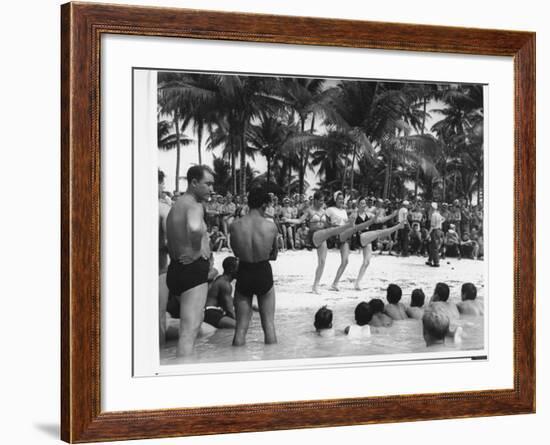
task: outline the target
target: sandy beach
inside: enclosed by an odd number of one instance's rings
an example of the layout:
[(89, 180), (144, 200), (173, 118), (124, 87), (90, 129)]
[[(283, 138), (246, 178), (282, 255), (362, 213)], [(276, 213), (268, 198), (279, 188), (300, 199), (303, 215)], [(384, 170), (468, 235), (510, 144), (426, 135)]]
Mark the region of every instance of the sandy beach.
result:
[[(277, 260), (272, 265), (276, 290), (277, 308), (302, 308), (317, 307), (346, 299), (368, 300), (372, 298), (380, 298), (385, 301), (385, 292), (388, 284), (395, 283), (403, 289), (402, 303), (408, 305), (412, 289), (422, 288), (428, 300), (437, 282), (445, 282), (451, 287), (451, 299), (456, 302), (460, 301), (460, 286), (465, 282), (472, 282), (478, 287), (478, 298), (484, 299), (484, 261), (450, 258), (441, 261), (441, 267), (433, 268), (425, 265), (426, 258), (417, 256), (402, 257), (390, 256), (386, 253), (380, 255), (374, 252), (360, 291), (355, 290), (353, 284), (362, 261), (362, 254), (358, 251), (351, 251), (348, 265), (340, 283), (340, 293), (328, 290), (340, 263), (340, 252), (334, 249), (329, 251), (320, 288), (321, 295), (310, 293), (317, 261), (316, 251), (299, 250), (281, 252)], [(230, 254), (226, 252), (215, 253), (215, 267), (221, 272), (223, 259)]]

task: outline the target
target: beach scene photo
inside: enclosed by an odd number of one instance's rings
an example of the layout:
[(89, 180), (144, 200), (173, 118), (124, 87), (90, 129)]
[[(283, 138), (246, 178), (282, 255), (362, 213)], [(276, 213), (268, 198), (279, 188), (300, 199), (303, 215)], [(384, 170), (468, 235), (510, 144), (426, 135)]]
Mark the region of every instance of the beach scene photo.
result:
[[(158, 250), (149, 253), (158, 259), (158, 270), (136, 271), (158, 279), (158, 348), (159, 366), (288, 360), (381, 357), (388, 360), (405, 355), (421, 359), (423, 354), (440, 353), (440, 357), (477, 357), (486, 347), (486, 259), (484, 255), (484, 104), (486, 85), (475, 84), (312, 77), (239, 73), (212, 73), (178, 70), (155, 71), (156, 75), (157, 126), (156, 167), (158, 178), (158, 226)], [(134, 90), (134, 95), (152, 93)]]

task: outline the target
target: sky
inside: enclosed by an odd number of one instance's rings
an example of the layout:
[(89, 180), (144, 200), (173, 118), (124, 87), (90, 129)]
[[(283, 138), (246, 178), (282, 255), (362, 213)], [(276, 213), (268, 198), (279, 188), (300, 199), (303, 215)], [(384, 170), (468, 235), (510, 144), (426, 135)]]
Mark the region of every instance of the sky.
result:
[[(175, 187), (176, 153), (176, 149), (166, 151), (158, 150), (158, 166), (165, 174), (165, 186), (167, 191), (174, 191)], [(194, 140), (189, 145), (181, 148), (180, 171), (180, 176), (184, 176), (188, 168), (193, 165), (198, 163), (197, 137), (189, 127), (184, 133)], [(443, 103), (436, 101), (430, 101), (427, 105), (427, 110), (430, 115), (426, 120), (426, 133), (429, 133), (429, 129), (438, 121), (442, 119), (442, 114), (433, 111), (443, 107)], [(212, 165), (214, 153), (217, 157), (221, 156), (222, 148), (218, 148), (214, 151), (208, 151), (204, 146), (209, 136), (206, 130), (203, 136), (203, 146), (201, 151), (203, 164)], [(251, 167), (261, 173), (265, 172), (267, 164), (264, 157), (258, 154), (254, 160), (248, 158)], [(317, 185), (319, 178), (316, 171), (308, 170), (305, 179), (309, 184), (310, 188), (306, 193)], [(334, 86), (338, 81), (337, 79), (328, 79), (326, 85), (328, 87)], [(180, 182), (180, 190), (185, 190), (186, 182), (183, 178)], [(315, 129), (319, 130), (322, 124), (317, 124)]]

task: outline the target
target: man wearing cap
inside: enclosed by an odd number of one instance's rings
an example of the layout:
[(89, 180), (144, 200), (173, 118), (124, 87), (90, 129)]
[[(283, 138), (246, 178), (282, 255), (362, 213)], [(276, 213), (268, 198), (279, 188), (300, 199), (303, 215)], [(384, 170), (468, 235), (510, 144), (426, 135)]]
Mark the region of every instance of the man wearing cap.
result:
[(409, 209), (409, 202), (406, 200), (404, 200), (401, 207), (398, 212), (398, 223), (403, 224), (403, 228), (399, 229), (398, 234), (399, 245), (401, 250), (401, 256), (405, 257), (409, 255), (409, 234), (410, 228), (408, 220)]
[(431, 206), (432, 208), (432, 212), (430, 220), (430, 229), (428, 233), (428, 236), (430, 240), (429, 251), (429, 256), (428, 260), (426, 264), (433, 267), (439, 267), (439, 248), (441, 247), (442, 239), (442, 226), (444, 219), (439, 212), (437, 203), (432, 202)]

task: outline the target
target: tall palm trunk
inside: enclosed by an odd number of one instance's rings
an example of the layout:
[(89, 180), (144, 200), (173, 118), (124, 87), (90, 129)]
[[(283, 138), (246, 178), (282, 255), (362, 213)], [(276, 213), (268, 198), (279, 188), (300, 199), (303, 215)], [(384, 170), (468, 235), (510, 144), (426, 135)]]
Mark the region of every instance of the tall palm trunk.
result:
[(236, 165), (236, 160), (235, 151), (234, 138), (230, 138), (232, 139), (231, 150), (231, 164), (232, 186), (232, 191), (233, 195), (237, 195), (237, 186)]
[(290, 196), (291, 192), (291, 186), (292, 168), (292, 164), (290, 160), (289, 159), (288, 166), (288, 178), (287, 191), (287, 195)]
[(342, 183), (341, 188), (342, 192), (344, 191), (347, 169), (348, 169), (349, 159), (348, 155), (346, 153), (345, 159), (345, 163), (344, 170), (342, 174)]
[[(299, 169), (299, 193), (301, 194), (303, 193), (304, 181), (304, 147), (302, 143), (300, 148)], [(301, 125), (301, 130), (302, 134), (304, 133), (305, 129), (305, 119), (301, 116), (300, 115)]]
[[(302, 186), (300, 189), (300, 193), (303, 194), (304, 192), (303, 187), (304, 189), (305, 176), (307, 169), (307, 168), (309, 161), (311, 147), (308, 145), (307, 149), (306, 147), (306, 152), (304, 157), (302, 170), (303, 174)], [(312, 118), (310, 130), (310, 134), (312, 135), (314, 134), (315, 116), (313, 113)]]
[[(421, 135), (424, 135), (425, 125), (426, 115), (426, 111), (427, 99), (425, 96), (423, 99), (423, 118), (421, 130)], [(416, 199), (418, 196), (418, 187), (420, 172), (420, 165), (418, 164), (416, 169), (415, 182), (415, 189), (414, 193)]]
[(244, 138), (245, 131), (245, 127), (243, 123), (242, 128), (241, 134), (239, 135), (240, 151), (240, 192), (242, 198), (246, 195), (246, 155), (245, 136)]
[(179, 117), (177, 111), (174, 114), (174, 123), (176, 135), (176, 163), (175, 186), (175, 192), (179, 194), (179, 188), (180, 166), (181, 151), (180, 142)]
[(353, 146), (353, 152), (351, 168), (350, 179), (350, 193), (352, 193), (354, 185), (354, 168), (357, 148), (355, 144)]
[(384, 186), (383, 195), (384, 199), (387, 199), (389, 195), (389, 192), (391, 184), (391, 176), (392, 164), (392, 160), (390, 156), (388, 156), (388, 157), (385, 174)]
[(203, 134), (203, 124), (200, 120), (197, 125), (197, 132), (198, 152), (198, 161), (199, 165), (202, 165), (202, 159), (201, 146)]

